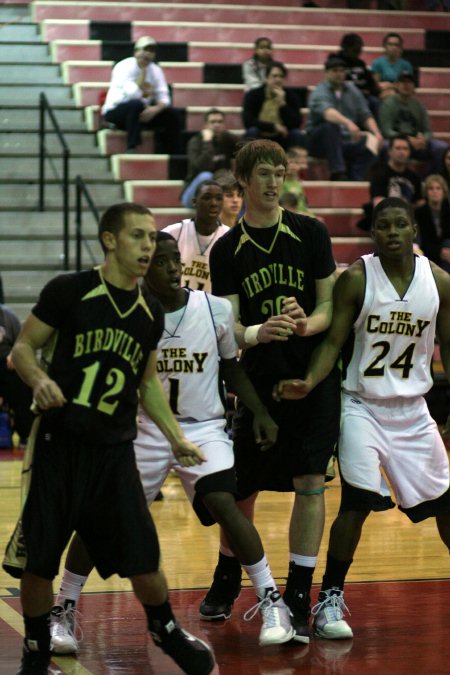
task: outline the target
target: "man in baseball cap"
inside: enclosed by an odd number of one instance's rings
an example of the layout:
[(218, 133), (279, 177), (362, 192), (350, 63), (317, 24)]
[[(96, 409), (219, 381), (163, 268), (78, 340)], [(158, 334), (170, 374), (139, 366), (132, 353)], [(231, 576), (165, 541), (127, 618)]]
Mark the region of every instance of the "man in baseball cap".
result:
[(309, 114), (306, 129), (306, 147), (312, 156), (326, 158), (328, 162), (331, 180), (348, 180), (359, 181), (367, 179), (368, 171), (377, 156), (368, 147), (368, 137), (363, 131), (369, 132), (371, 144), (376, 150), (382, 147), (383, 139), (365, 98), (359, 89), (352, 83), (346, 80), (346, 63), (337, 53), (331, 53), (325, 61), (325, 79), (317, 85), (309, 98)]
[(173, 154), (180, 154), (181, 121), (178, 111), (172, 107), (169, 89), (162, 68), (154, 62), (156, 51), (156, 40), (150, 36), (141, 36), (134, 44), (134, 55), (117, 63), (113, 69), (110, 85), (101, 113), (106, 121), (127, 132), (127, 152), (136, 152), (136, 148), (142, 143), (141, 129), (152, 129), (154, 133), (154, 153)]

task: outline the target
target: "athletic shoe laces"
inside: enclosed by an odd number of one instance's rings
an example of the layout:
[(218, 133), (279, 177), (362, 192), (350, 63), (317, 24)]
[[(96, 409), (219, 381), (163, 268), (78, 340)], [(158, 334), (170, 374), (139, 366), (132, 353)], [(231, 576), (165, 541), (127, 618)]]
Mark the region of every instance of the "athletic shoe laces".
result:
[(259, 600), (256, 604), (246, 611), (243, 617), (245, 621), (251, 621), (259, 611), (260, 611), (263, 616), (263, 621), (266, 628), (280, 626), (279, 607), (275, 606), (275, 602), (281, 597), (278, 591), (272, 591), (263, 598)]
[(69, 604), (66, 608), (62, 607), (53, 612), (52, 633), (54, 637), (63, 637), (67, 634), (76, 641), (82, 641), (83, 637), (83, 632), (79, 622), (81, 614), (76, 608)]
[(324, 599), (320, 600), (312, 609), (310, 613), (314, 616), (318, 615), (321, 611), (325, 611), (328, 621), (340, 621), (345, 613), (351, 614), (348, 608), (345, 604), (343, 591), (336, 591), (332, 590)]

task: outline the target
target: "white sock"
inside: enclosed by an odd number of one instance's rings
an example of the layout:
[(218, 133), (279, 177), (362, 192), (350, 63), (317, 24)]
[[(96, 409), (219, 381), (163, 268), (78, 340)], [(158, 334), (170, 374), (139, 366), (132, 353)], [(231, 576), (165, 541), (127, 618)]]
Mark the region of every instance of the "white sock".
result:
[(65, 601), (69, 600), (77, 604), (83, 587), (88, 577), (75, 574), (66, 569), (64, 569), (63, 577), (57, 598), (55, 604), (64, 607)]
[(316, 567), (317, 560), (317, 556), (305, 556), (297, 554), (290, 552), (290, 561), (295, 563), (295, 565), (305, 567), (312, 568)]
[(267, 589), (276, 589), (276, 584), (274, 580), (265, 555), (258, 563), (251, 565), (242, 565), (252, 583), (259, 598), (264, 598), (266, 594)]

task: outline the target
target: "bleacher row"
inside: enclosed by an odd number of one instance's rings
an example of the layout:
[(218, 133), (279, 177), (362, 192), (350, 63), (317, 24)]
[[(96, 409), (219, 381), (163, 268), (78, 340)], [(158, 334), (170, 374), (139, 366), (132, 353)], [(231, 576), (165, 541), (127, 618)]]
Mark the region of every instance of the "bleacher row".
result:
[[(268, 35), (274, 42), (274, 57), (286, 63), (289, 70), (288, 85), (296, 89), (306, 119), (308, 92), (323, 78), (323, 64), (327, 54), (337, 49), (342, 35), (350, 31), (360, 33), (365, 43), (364, 57), (368, 63), (381, 53), (382, 36), (391, 29), (400, 31), (405, 41), (405, 56), (418, 68), (419, 80), (418, 96), (428, 108), (435, 136), (450, 140), (450, 61), (447, 50), (450, 22), (448, 15), (422, 12), (387, 12), (333, 8), (304, 8), (286, 0), (278, 7), (262, 1), (256, 7), (235, 3), (215, 4), (119, 2), (58, 2), (51, 0), (36, 0), (32, 5), (33, 18), (40, 23), (42, 38), (49, 43), (53, 62), (60, 64), (64, 82), (72, 86), (75, 101), (85, 112), (88, 129), (95, 131), (102, 154), (110, 155), (115, 178), (124, 182), (125, 198), (145, 203), (154, 208), (160, 228), (186, 215), (179, 203), (184, 167), (181, 158), (153, 155), (152, 134), (145, 134), (139, 155), (126, 155), (124, 132), (99, 128), (99, 98), (107, 88), (113, 63), (132, 54), (133, 44), (139, 36), (150, 34), (157, 40), (157, 57), (171, 86), (174, 106), (185, 110), (185, 128), (191, 133), (202, 128), (204, 112), (213, 106), (225, 111), (227, 129), (242, 132), (241, 107), (243, 92), (240, 64), (251, 55), (254, 39), (261, 35)], [(336, 257), (340, 262), (349, 263), (362, 253), (372, 249), (371, 241), (355, 226), (361, 215), (361, 206), (368, 198), (367, 183), (328, 183), (323, 161), (312, 165), (305, 187), (311, 207), (324, 217), (332, 237)]]

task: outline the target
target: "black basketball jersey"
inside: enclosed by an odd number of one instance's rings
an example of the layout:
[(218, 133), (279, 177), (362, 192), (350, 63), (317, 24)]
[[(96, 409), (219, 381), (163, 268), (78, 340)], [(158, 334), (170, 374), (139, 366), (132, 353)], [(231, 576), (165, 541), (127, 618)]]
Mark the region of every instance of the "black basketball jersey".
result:
[[(220, 296), (238, 294), (240, 301), (240, 321), (246, 326), (263, 323), (271, 316), (280, 314), (284, 297), (295, 297), (308, 316), (314, 309), (316, 302), (315, 280), (328, 277), (335, 269), (329, 236), (324, 224), (311, 218), (280, 209), (279, 221), (270, 228), (254, 228), (247, 225), (244, 219), (216, 242), (210, 254), (210, 265), (213, 293)], [(311, 352), (321, 336), (305, 338), (293, 335), (287, 342), (273, 342), (252, 347), (245, 352), (243, 362), (259, 392), (269, 394), (272, 384), (281, 378), (302, 377)]]
[(45, 412), (58, 424), (63, 424), (66, 432), (85, 437), (94, 443), (112, 444), (132, 439), (136, 436), (137, 392), (151, 351), (155, 350), (163, 329), (163, 310), (156, 299), (144, 299), (139, 288), (129, 291), (112, 286), (103, 279), (99, 268), (88, 271), (58, 276), (45, 286), (33, 311), (37, 318), (56, 329), (51, 341), (43, 350), (43, 361), (49, 376), (58, 383), (67, 400), (65, 407)]

